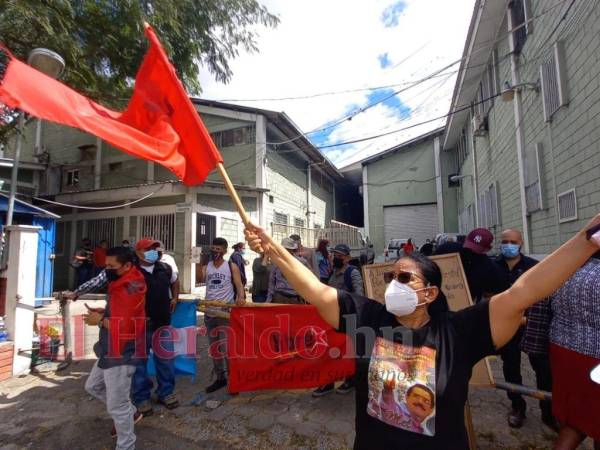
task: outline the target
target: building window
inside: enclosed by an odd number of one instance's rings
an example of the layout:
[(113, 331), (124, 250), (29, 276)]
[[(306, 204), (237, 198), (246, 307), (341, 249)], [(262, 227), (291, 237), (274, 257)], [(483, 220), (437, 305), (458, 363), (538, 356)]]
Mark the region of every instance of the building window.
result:
[(269, 195), (269, 201), (270, 203), (274, 203), (274, 197), (273, 195)]
[(521, 52), (528, 35), (532, 33), (533, 29), (533, 23), (529, 20), (533, 18), (531, 7), (530, 0), (513, 0), (510, 5), (512, 24), (514, 44), (513, 52), (518, 56)]
[(542, 91), (544, 116), (546, 121), (549, 122), (556, 111), (568, 104), (568, 93), (566, 79), (566, 75), (563, 43), (560, 41), (554, 44), (551, 55), (540, 67), (540, 76)]
[(541, 143), (537, 143), (534, 152), (525, 152), (525, 171), (524, 175), (527, 211), (529, 213), (545, 209), (544, 199), (545, 197), (542, 180), (543, 162), (543, 147)]
[(123, 164), (122, 162), (116, 162), (108, 164), (109, 172), (113, 172), (112, 173), (121, 171)]
[(163, 248), (167, 251), (174, 251), (175, 237), (175, 213), (170, 214), (141, 216), (140, 219), (139, 237), (152, 237), (162, 242)]
[(275, 212), (274, 213), (274, 217), (273, 221), (275, 224), (288, 225), (289, 221), (289, 215), (281, 213)]
[(496, 184), (494, 182), (487, 190), (480, 195), (478, 200), (479, 216), (479, 226), (487, 228), (491, 228), (499, 225), (498, 201)]
[(79, 185), (79, 169), (71, 169), (66, 172), (66, 186), (74, 187)]
[(294, 220), (294, 226), (297, 227), (305, 227), (305, 219), (295, 217)]
[(315, 223), (314, 226), (315, 229), (321, 229), (322, 227), (322, 225), (317, 223)]
[(462, 166), (468, 155), (467, 134), (464, 128), (462, 128), (460, 136), (457, 143), (457, 165), (456, 169), (459, 173)]
[(255, 140), (255, 126), (250, 126), (242, 127), (211, 133), (211, 137), (216, 146), (220, 148), (249, 144), (254, 144)]

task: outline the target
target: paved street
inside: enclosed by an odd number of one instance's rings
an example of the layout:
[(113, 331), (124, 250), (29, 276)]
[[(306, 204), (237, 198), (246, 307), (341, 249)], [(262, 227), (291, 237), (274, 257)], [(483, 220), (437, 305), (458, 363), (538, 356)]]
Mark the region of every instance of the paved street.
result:
[[(204, 397), (203, 387), (209, 383), (210, 365), (206, 353), (206, 342), (203, 337), (199, 342), (200, 356), (199, 375), (195, 383), (188, 379), (179, 379), (177, 393), (183, 406), (170, 412), (156, 405), (154, 415), (143, 420), (137, 427), (138, 449), (231, 448), (247, 449), (252, 448), (343, 449), (351, 447), (354, 435), (353, 427), (354, 407), (353, 396), (333, 394), (319, 399), (312, 398), (309, 391), (243, 393), (233, 397), (223, 394)], [(110, 449), (115, 444), (109, 435), (111, 424), (103, 405), (86, 394), (82, 388), (93, 361), (74, 362), (69, 369), (59, 375), (49, 372), (10, 379), (0, 384), (0, 450), (28, 448), (35, 449)], [(550, 449), (554, 434), (541, 425), (536, 401), (529, 400), (528, 418), (522, 430), (514, 431), (506, 425), (505, 415), (509, 403), (503, 392), (489, 389), (473, 389), (470, 396), (479, 449)], [(532, 384), (531, 371), (524, 365), (527, 383)], [(502, 376), (494, 363), (496, 375)]]

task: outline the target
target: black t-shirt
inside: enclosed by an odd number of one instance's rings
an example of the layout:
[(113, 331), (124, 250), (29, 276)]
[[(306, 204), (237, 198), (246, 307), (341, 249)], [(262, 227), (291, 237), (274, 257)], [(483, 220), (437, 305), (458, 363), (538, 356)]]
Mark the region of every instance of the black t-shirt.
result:
[(161, 262), (155, 262), (152, 274), (148, 272), (145, 269), (140, 267), (140, 271), (144, 276), (147, 286), (145, 307), (147, 319), (147, 331), (154, 331), (161, 327), (170, 325), (171, 317), (170, 307), (171, 295), (171, 285), (172, 269), (168, 264)]
[(430, 322), (422, 328), (413, 330), (400, 325), (394, 316), (388, 312), (384, 305), (357, 295), (337, 290), (340, 309), (340, 331), (352, 336), (356, 355), (356, 430), (355, 449), (451, 449), (455, 450), (468, 449), (468, 440), (464, 422), (464, 410), (472, 368), (481, 358), (494, 353), (489, 317), (489, 301), (484, 301), (457, 312), (443, 313), (431, 318)]

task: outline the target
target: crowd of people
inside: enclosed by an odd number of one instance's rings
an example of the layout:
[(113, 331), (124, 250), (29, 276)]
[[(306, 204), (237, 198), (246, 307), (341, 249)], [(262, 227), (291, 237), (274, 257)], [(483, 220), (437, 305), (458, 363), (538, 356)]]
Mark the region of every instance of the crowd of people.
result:
[[(305, 248), (296, 234), (275, 243), (262, 229), (251, 225), (246, 231), (247, 242), (258, 255), (252, 263), (252, 285), (246, 287), (246, 243), (235, 243), (231, 257), (225, 259), (229, 247), (225, 238), (214, 238), (198, 280), (206, 285), (206, 299), (244, 306), (248, 289), (254, 303), (313, 304), (325, 321), (338, 330), (352, 336), (356, 354), (356, 375), (315, 389), (313, 397), (356, 391), (356, 448), (468, 448), (463, 409), (466, 400), (472, 367), (486, 355), (500, 355), (506, 382), (522, 385), (521, 356), (524, 351), (534, 371), (538, 389), (552, 393), (553, 401), (540, 400), (542, 422), (558, 433), (555, 449), (574, 449), (588, 435), (600, 449), (600, 386), (592, 381), (589, 374), (600, 362), (600, 250), (582, 231), (541, 263), (521, 252), (523, 240), (520, 231), (511, 228), (501, 233), (498, 257), (487, 256), (493, 247), (494, 235), (483, 227), (471, 231), (463, 242), (426, 243), (419, 249), (404, 249), (393, 266), (393, 277), (388, 281), (384, 304), (365, 298), (361, 270), (351, 264), (351, 250), (345, 243), (332, 246), (324, 239), (313, 249)], [(90, 278), (85, 267), (77, 280), (83, 281), (70, 297), (74, 300), (85, 293), (108, 288), (107, 308), (90, 310), (85, 322), (100, 326), (100, 339), (95, 349), (98, 359), (86, 383), (86, 391), (104, 402), (115, 424), (113, 431), (119, 449), (133, 448), (135, 442), (134, 423), (152, 413), (151, 392), (154, 385), (145, 368), (154, 333), (169, 323), (179, 295), (178, 270), (172, 258), (165, 254), (159, 241), (144, 237), (132, 249), (127, 241), (116, 247), (95, 252), (86, 238), (73, 260), (96, 263), (99, 270)], [(450, 312), (441, 288), (443, 275), (429, 254), (459, 253), (474, 305), (457, 312)], [(228, 319), (208, 311), (204, 317), (210, 343), (222, 346), (210, 355), (215, 379), (205, 390), (210, 394), (228, 386), (226, 350)], [(178, 407), (172, 358), (161, 358), (161, 352), (153, 352), (157, 385), (155, 392), (158, 402), (169, 408)], [(145, 322), (145, 358), (133, 354), (134, 340), (122, 342), (113, 349), (112, 333), (140, 333), (134, 322), (142, 317)], [(509, 392), (508, 426), (519, 429), (526, 419), (526, 402), (519, 393)], [(365, 328), (373, 332), (372, 340), (358, 335)], [(110, 317), (120, 317), (115, 332)], [(600, 223), (599, 215), (590, 225)]]

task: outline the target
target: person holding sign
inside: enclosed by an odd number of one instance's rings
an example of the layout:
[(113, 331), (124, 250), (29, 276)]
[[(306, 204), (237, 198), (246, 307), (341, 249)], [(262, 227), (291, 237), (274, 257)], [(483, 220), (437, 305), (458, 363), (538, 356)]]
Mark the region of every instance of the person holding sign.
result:
[[(385, 291), (385, 304), (368, 300), (358, 313), (355, 305), (367, 299), (356, 294), (341, 291), (321, 283), (312, 273), (260, 228), (248, 223), (245, 236), (253, 250), (265, 252), (285, 275), (291, 284), (305, 300), (315, 306), (322, 318), (334, 328), (355, 338), (356, 390), (356, 433), (354, 449), (398, 448), (423, 449), (469, 449), (464, 413), (472, 369), (477, 362), (508, 343), (519, 327), (525, 311), (539, 300), (553, 293), (596, 251), (600, 245), (587, 237), (585, 231), (579, 233), (551, 255), (519, 278), (510, 289), (457, 312), (437, 312), (432, 314), (430, 309), (441, 294), (442, 276), (439, 267), (425, 256), (415, 253), (401, 257), (393, 266), (393, 278)], [(421, 393), (430, 391), (435, 394), (419, 407), (423, 433), (415, 426), (407, 426), (395, 405), (407, 401), (416, 385), (423, 386)], [(599, 214), (590, 222), (589, 227), (600, 224)], [(384, 381), (394, 380), (393, 389), (388, 381), (384, 389)], [(383, 391), (392, 388), (392, 395)]]

